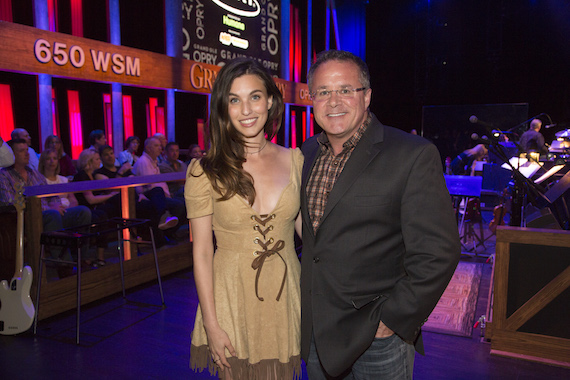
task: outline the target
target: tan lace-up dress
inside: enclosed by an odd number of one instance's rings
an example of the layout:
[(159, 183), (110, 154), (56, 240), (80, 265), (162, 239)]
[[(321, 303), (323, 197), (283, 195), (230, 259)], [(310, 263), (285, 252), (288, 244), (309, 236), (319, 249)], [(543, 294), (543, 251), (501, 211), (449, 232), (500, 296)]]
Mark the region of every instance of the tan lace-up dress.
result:
[[(275, 208), (270, 214), (260, 215), (252, 209), (246, 200), (237, 195), (226, 201), (216, 201), (220, 196), (213, 188), (198, 162), (194, 160), (189, 167), (185, 189), (186, 204), (189, 219), (213, 214), (213, 227), (217, 244), (213, 264), (214, 297), (217, 317), (221, 328), (226, 331), (237, 354), (235, 359), (226, 351), (234, 379), (260, 380), (301, 378), (300, 351), (300, 264), (294, 248), (294, 222), (300, 208), (300, 190), (303, 159), (300, 149), (291, 150), (292, 163), (289, 183), (283, 191)], [(192, 337), (190, 365), (192, 369), (201, 371), (207, 367), (212, 375), (218, 370), (209, 353), (201, 310), (199, 305)]]

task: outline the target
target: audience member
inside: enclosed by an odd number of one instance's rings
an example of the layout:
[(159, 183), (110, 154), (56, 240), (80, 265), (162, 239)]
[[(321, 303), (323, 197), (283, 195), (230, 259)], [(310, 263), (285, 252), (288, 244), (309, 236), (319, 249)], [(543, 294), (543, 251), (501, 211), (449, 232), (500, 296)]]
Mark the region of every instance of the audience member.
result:
[(4, 141), (0, 136), (0, 168), (2, 168), (10, 166), (14, 164), (14, 155), (8, 143), (4, 142)]
[(124, 147), (125, 145), (125, 150), (120, 153), (118, 157), (119, 165), (123, 165), (126, 161), (132, 166), (135, 164), (139, 157), (137, 154), (140, 144), (140, 139), (136, 136), (130, 136), (125, 142)]
[[(92, 212), (92, 222), (99, 222), (104, 221), (114, 217), (119, 217), (121, 208), (120, 205), (120, 195), (118, 191), (105, 192), (103, 193), (95, 192), (88, 190), (76, 195), (79, 204), (89, 207)], [(78, 165), (78, 171), (73, 180), (74, 182), (95, 180), (93, 172), (101, 166), (100, 154), (92, 149), (86, 149), (79, 154)], [(97, 260), (94, 266), (104, 266), (106, 263), (104, 257), (104, 252), (107, 245), (107, 236), (97, 240)]]
[(203, 157), (203, 152), (201, 148), (198, 144), (191, 144), (188, 149), (188, 154), (186, 162), (185, 161), (186, 165), (189, 165), (193, 158), (194, 159), (198, 159), (202, 157)]
[[(166, 161), (158, 165), (161, 173), (183, 172), (186, 173), (188, 165), (180, 160), (179, 159), (179, 152), (180, 154), (179, 144), (175, 142), (169, 142), (166, 146), (165, 153)], [(184, 194), (184, 182), (170, 182), (168, 184), (170, 192), (174, 197), (178, 197), (183, 198)]]
[[(20, 183), (26, 187), (30, 186), (47, 185), (46, 178), (36, 170), (29, 166), (29, 162), (30, 154), (28, 148), (29, 146), (27, 140), (15, 138), (11, 140), (10, 144), (14, 153), (15, 161), (13, 165), (0, 170), (0, 202), (13, 204), (16, 195), (15, 184)], [(64, 207), (59, 197), (41, 198), (43, 227), (44, 231), (53, 231), (66, 228), (89, 224), (91, 221), (91, 213), (88, 208), (79, 206), (71, 207)], [(59, 259), (70, 260), (71, 258), (60, 248), (51, 248), (50, 255), (55, 259)], [(61, 278), (72, 274), (72, 269), (68, 266), (58, 266), (58, 272)]]
[(75, 175), (77, 171), (70, 156), (64, 152), (63, 147), (62, 140), (57, 135), (51, 135), (46, 138), (45, 143), (45, 149), (49, 148), (53, 149), (57, 152), (60, 168), (60, 172), (57, 174), (67, 177)]
[(115, 165), (116, 159), (114, 153), (113, 148), (108, 145), (104, 145), (99, 148), (99, 154), (102, 162), (102, 166), (94, 171), (95, 179), (103, 179), (96, 176), (101, 175), (107, 177), (105, 178), (128, 177), (135, 174), (132, 173), (132, 168), (131, 164), (127, 162), (121, 165), (120, 167)]
[[(161, 174), (158, 165), (158, 157), (162, 151), (162, 147), (158, 138), (154, 137), (150, 137), (145, 140), (144, 145), (144, 151), (142, 155), (133, 167), (133, 173), (138, 176), (154, 175)], [(186, 211), (185, 208), (185, 202), (181, 199), (172, 197), (168, 186), (165, 182), (157, 182), (137, 188), (137, 193), (145, 194), (150, 190), (156, 187), (162, 188), (166, 197), (166, 208), (172, 216), (176, 216), (180, 220), (185, 220)]]
[(35, 170), (37, 170), (39, 158), (39, 154), (31, 147), (31, 138), (27, 130), (22, 128), (16, 128), (11, 132), (11, 136), (12, 140), (19, 139), (25, 140), (28, 146), (28, 151), (30, 156), (29, 161), (29, 166)]
[[(165, 213), (166, 209), (166, 197), (161, 187), (156, 187), (143, 194), (139, 194), (136, 204), (136, 211), (137, 217), (151, 220), (151, 225), (155, 230), (155, 235), (157, 239), (157, 244), (169, 243), (168, 239), (164, 238), (158, 230), (165, 230), (174, 227), (178, 224), (178, 218), (169, 216)], [(94, 176), (96, 180), (101, 180), (125, 177), (133, 176), (132, 169), (129, 163), (125, 163), (120, 167), (114, 166), (115, 158), (113, 148), (107, 145), (100, 148), (100, 152), (102, 167), (94, 171)]]
[[(103, 130), (93, 130), (90, 134), (88, 140), (89, 144), (91, 144), (89, 148), (99, 153), (99, 149), (103, 146), (108, 145), (106, 137)], [(120, 166), (120, 164), (118, 160), (116, 160), (115, 163), (116, 166)]]
[(97, 152), (101, 146), (107, 145), (107, 140), (105, 134), (103, 130), (94, 130), (92, 131), (91, 131), (88, 138), (88, 142), (90, 145), (89, 149), (91, 149)]
[[(58, 159), (58, 153), (56, 149), (50, 148), (46, 148), (40, 155), (38, 167), (38, 171), (45, 177), (47, 184), (51, 185), (56, 184), (66, 184), (70, 181), (66, 177), (59, 175), (60, 171), (60, 162)], [(56, 196), (64, 209), (66, 209), (79, 206), (77, 199), (73, 193), (69, 193)]]
[(165, 149), (168, 142), (164, 134), (160, 133), (156, 133), (152, 136), (158, 139), (162, 148), (162, 150), (161, 154), (157, 157), (158, 163), (162, 163), (166, 161), (165, 153)]

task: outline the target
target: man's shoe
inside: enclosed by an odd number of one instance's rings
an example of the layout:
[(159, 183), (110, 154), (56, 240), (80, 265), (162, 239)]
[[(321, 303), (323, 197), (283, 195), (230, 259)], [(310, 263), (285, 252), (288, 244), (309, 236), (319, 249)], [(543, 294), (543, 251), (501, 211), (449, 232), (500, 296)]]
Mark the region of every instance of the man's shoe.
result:
[(178, 221), (179, 221), (177, 217), (170, 217), (166, 218), (165, 222), (158, 225), (158, 228), (161, 230), (166, 230), (174, 227), (178, 225)]

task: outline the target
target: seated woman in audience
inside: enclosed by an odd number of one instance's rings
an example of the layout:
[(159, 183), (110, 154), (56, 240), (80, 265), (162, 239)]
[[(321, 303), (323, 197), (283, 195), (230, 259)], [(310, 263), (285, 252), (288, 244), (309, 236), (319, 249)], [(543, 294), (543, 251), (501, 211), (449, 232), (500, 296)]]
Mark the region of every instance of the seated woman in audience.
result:
[[(104, 192), (94, 192), (89, 190), (77, 194), (76, 197), (80, 205), (84, 205), (88, 207), (92, 210), (92, 220), (94, 223), (104, 221), (114, 217), (119, 217), (121, 212), (120, 195), (118, 191)], [(78, 161), (78, 172), (74, 177), (74, 182), (95, 180), (94, 171), (101, 166), (101, 161), (99, 153), (91, 149), (87, 149), (81, 152)], [(104, 259), (104, 252), (107, 245), (106, 237), (97, 241), (97, 255), (98, 259), (95, 264), (97, 266), (104, 266), (106, 263)]]
[(60, 170), (59, 174), (65, 177), (67, 177), (75, 175), (77, 171), (70, 156), (66, 154), (63, 150), (63, 146), (62, 141), (57, 135), (51, 135), (46, 138), (45, 143), (45, 149), (53, 149), (57, 152), (57, 156), (59, 161)]
[[(62, 214), (69, 212), (74, 212), (68, 215), (77, 215), (82, 217), (76, 219), (74, 227), (91, 223), (91, 210), (85, 206), (79, 205), (77, 200), (73, 193), (68, 193), (48, 198), (48, 205), (52, 208), (57, 209)], [(66, 184), (69, 182), (67, 178), (58, 174), (60, 169), (60, 162), (58, 159), (58, 153), (55, 149), (47, 148), (41, 154), (39, 158), (38, 170), (46, 179), (47, 184), (51, 185), (56, 184)], [(92, 266), (93, 260), (85, 259), (85, 263)], [(72, 227), (65, 224), (64, 227)], [(87, 258), (87, 253), (84, 257)]]
[[(67, 184), (69, 181), (66, 177), (59, 175), (60, 169), (60, 163), (58, 157), (58, 152), (52, 148), (46, 148), (41, 154), (39, 159), (38, 170), (45, 177), (48, 184)], [(62, 194), (58, 196), (62, 206), (66, 209), (71, 207), (75, 207), (79, 205), (74, 193), (68, 193), (66, 194)]]
[(140, 146), (140, 139), (135, 136), (130, 136), (125, 142), (124, 146), (125, 150), (119, 154), (118, 159), (121, 166), (125, 163), (129, 163), (132, 167), (138, 159), (140, 157), (136, 154)]

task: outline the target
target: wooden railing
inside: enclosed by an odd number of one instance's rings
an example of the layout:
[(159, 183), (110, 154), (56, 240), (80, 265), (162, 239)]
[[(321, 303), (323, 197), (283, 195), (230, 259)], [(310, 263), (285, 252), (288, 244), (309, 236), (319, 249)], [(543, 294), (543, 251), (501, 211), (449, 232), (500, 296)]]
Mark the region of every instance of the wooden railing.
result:
[[(40, 236), (43, 231), (41, 198), (68, 193), (103, 190), (119, 190), (121, 194), (122, 218), (135, 218), (135, 187), (158, 182), (183, 181), (186, 174), (181, 172), (157, 175), (77, 182), (65, 184), (37, 186), (25, 188), (26, 202), (25, 232), (26, 244), (24, 254), (26, 263), (31, 266), (35, 276), (32, 288), (32, 299), (35, 300), (35, 296), (40, 250)], [(41, 307), (39, 317), (41, 319), (76, 308), (76, 275), (56, 281), (48, 282), (45, 276), (42, 280)], [(112, 264), (82, 274), (82, 303), (86, 304), (121, 291), (119, 264)], [(144, 255), (137, 257), (131, 244), (125, 243), (125, 286), (129, 288), (157, 279), (152, 255)], [(167, 275), (192, 266), (191, 243), (187, 241), (174, 246), (161, 249), (158, 254), (161, 275)], [(129, 232), (125, 229), (124, 237), (129, 239)], [(165, 294), (165, 301), (168, 305), (168, 294)], [(160, 299), (157, 292), (157, 304)]]
[(563, 366), (570, 367), (570, 329), (568, 321), (570, 320), (570, 231), (538, 229), (499, 226), (497, 232), (496, 259), (494, 267), (494, 286), (493, 311), (491, 324), (487, 326), (486, 338), (491, 339), (491, 353)]

